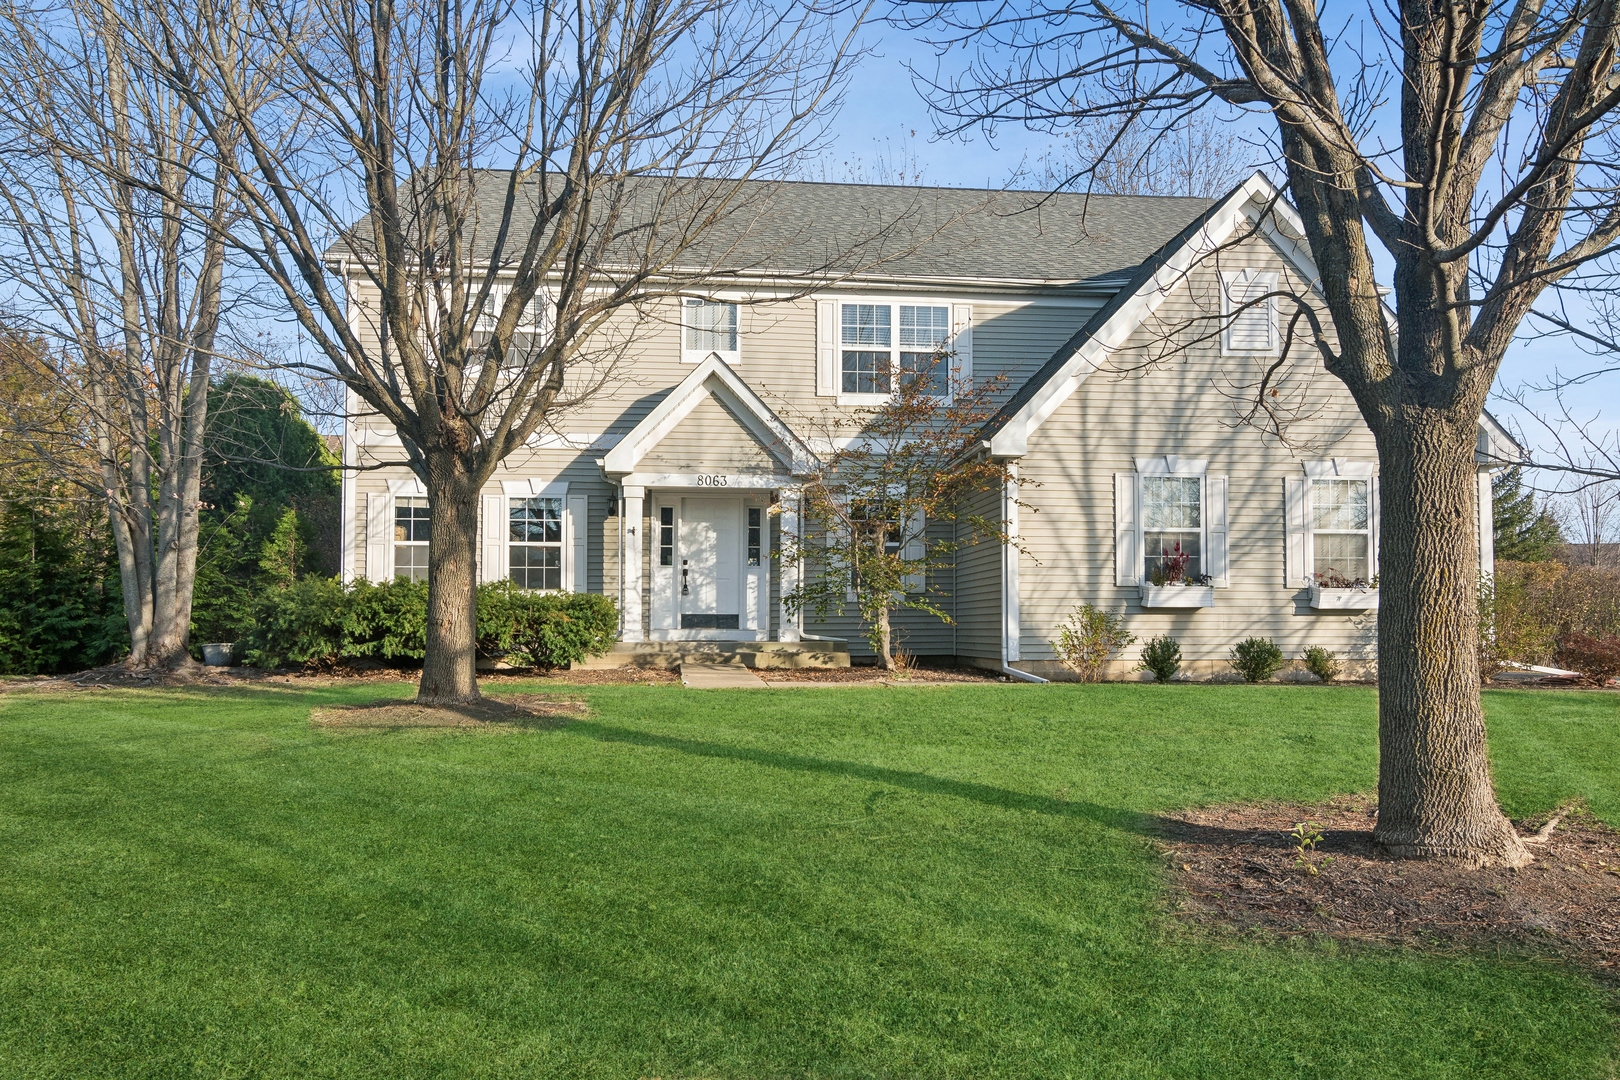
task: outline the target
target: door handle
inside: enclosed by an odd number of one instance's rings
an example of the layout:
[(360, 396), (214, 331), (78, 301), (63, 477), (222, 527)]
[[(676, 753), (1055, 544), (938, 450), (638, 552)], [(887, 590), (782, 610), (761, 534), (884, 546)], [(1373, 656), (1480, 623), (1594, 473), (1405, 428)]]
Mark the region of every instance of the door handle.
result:
[(683, 596), (689, 595), (688, 573), (687, 560), (683, 560), (682, 567), (682, 583), (681, 592)]

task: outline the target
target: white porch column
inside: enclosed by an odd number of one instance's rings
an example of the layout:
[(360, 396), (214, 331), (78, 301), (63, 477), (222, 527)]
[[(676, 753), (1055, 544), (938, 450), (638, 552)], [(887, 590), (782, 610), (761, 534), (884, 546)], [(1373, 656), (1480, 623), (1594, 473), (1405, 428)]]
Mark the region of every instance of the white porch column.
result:
[(645, 493), (644, 487), (624, 486), (623, 491), (620, 543), (623, 565), (621, 607), (623, 624), (620, 639), (625, 642), (639, 642), (644, 640), (642, 609), (642, 572), (643, 538), (641, 534)]
[[(781, 512), (780, 525), (784, 555), (779, 561), (779, 587), (783, 602), (780, 614), (780, 624), (778, 640), (791, 642), (801, 640), (802, 611), (791, 610), (785, 602), (791, 591), (798, 587), (801, 571), (797, 542), (800, 534), (800, 490), (795, 488), (780, 489)], [(784, 554), (791, 550), (793, 556), (791, 560)]]
[(1488, 576), (1494, 575), (1494, 508), (1491, 470), (1481, 468), (1477, 473), (1477, 520), (1479, 567), (1481, 574)]

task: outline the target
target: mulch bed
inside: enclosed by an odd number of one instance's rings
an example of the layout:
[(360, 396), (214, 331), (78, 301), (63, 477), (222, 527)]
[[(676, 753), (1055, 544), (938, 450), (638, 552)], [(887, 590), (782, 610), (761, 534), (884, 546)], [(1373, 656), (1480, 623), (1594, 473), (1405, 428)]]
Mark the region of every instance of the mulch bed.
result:
[(775, 668), (758, 670), (757, 674), (768, 683), (842, 683), (888, 685), (947, 683), (990, 683), (1011, 681), (1006, 677), (994, 672), (964, 667), (932, 667), (916, 665), (900, 671), (886, 671), (874, 666), (852, 666), (848, 668)]
[(512, 695), (499, 698), (486, 698), (475, 704), (450, 707), (391, 701), (358, 706), (316, 709), (311, 712), (310, 723), (313, 727), (335, 729), (394, 730), (408, 728), (449, 728), (469, 730), (510, 731), (557, 728), (588, 714), (586, 702), (533, 695)]
[[(1161, 820), (1162, 838), (1178, 891), (1179, 913), (1197, 923), (1235, 929), (1416, 945), (1530, 949), (1555, 953), (1589, 966), (1607, 980), (1620, 980), (1620, 835), (1577, 807), (1569, 810), (1545, 842), (1531, 846), (1536, 861), (1522, 869), (1471, 869), (1452, 863), (1393, 859), (1381, 853), (1371, 841), (1376, 808), (1370, 797), (1345, 796), (1315, 806), (1255, 805), (1208, 808)], [(1321, 840), (1302, 856), (1289, 832), (1305, 821), (1321, 832)], [(1529, 838), (1541, 822), (1524, 822), (1519, 828)]]

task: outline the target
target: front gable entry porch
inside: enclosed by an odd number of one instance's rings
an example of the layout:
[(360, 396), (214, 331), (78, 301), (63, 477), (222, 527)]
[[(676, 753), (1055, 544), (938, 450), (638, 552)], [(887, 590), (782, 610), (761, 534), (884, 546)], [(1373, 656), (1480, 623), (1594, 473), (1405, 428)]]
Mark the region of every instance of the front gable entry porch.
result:
[(780, 600), (797, 586), (800, 566), (773, 557), (771, 518), (779, 518), (781, 536), (798, 536), (802, 480), (819, 466), (808, 446), (720, 359), (712, 356), (702, 362), (599, 461), (605, 476), (619, 487), (621, 640), (627, 642), (693, 640), (732, 641), (801, 640), (799, 613), (788, 611)]

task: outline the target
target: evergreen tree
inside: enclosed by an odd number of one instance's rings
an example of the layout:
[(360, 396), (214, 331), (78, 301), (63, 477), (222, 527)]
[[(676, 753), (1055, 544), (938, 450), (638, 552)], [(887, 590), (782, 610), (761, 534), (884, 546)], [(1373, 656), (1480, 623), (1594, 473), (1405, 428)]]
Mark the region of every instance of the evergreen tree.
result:
[(1564, 541), (1558, 522), (1545, 506), (1537, 507), (1533, 491), (1524, 487), (1521, 467), (1513, 467), (1497, 474), (1492, 481), (1495, 559), (1504, 561), (1535, 562), (1550, 560)]
[(54, 673), (80, 670), (111, 661), (128, 646), (110, 534), (102, 507), (65, 486), (35, 475), (24, 488), (13, 481), (0, 488), (0, 674)]
[(193, 642), (234, 641), (248, 628), (251, 597), (264, 588), (282, 586), (305, 572), (336, 573), (335, 556), (340, 508), (338, 461), (302, 413), (296, 400), (280, 385), (251, 376), (234, 373), (215, 381), (206, 431), (202, 497), (203, 506), (192, 633)]

